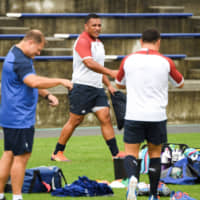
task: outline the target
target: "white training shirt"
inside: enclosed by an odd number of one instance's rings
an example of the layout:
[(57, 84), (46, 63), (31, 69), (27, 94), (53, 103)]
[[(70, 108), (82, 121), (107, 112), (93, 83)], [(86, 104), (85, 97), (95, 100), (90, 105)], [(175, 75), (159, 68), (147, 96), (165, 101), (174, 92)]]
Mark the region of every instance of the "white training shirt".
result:
[(104, 87), (102, 81), (103, 75), (99, 73), (97, 73), (91, 70), (85, 65), (84, 66), (83, 60), (90, 58), (91, 58), (95, 61), (103, 66), (104, 66), (104, 62), (105, 54), (104, 46), (100, 40), (91, 38), (87, 32), (83, 32), (78, 38), (75, 43), (74, 45), (73, 54), (73, 67), (72, 82), (74, 83), (81, 84), (100, 88)]
[(174, 63), (171, 59), (164, 56), (158, 52), (153, 50), (143, 48), (139, 51), (135, 53), (131, 54), (124, 58), (121, 64), (116, 80), (116, 84), (126, 85), (127, 93), (127, 99), (126, 112), (125, 119), (129, 120), (148, 121), (162, 121), (167, 119), (166, 111), (166, 107), (168, 103), (168, 79), (177, 87), (181, 85), (184, 81), (183, 77), (177, 70)]

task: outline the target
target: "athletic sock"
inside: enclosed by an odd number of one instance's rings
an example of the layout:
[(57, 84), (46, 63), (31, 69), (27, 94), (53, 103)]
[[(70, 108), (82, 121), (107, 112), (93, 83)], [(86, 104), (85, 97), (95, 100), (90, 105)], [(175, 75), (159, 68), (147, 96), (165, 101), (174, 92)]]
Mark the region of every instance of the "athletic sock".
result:
[(64, 151), (65, 150), (65, 146), (67, 145), (63, 145), (59, 143), (57, 143), (56, 146), (54, 153), (54, 155), (57, 154), (58, 151)]
[(139, 172), (138, 168), (139, 168), (137, 159), (133, 156), (129, 155), (125, 157), (124, 162), (124, 167), (126, 171), (126, 173), (129, 179), (132, 175), (133, 176), (137, 178), (138, 181), (139, 179)]
[(22, 194), (18, 195), (14, 195), (13, 193), (13, 200), (22, 200), (23, 198), (22, 199)]
[(156, 196), (157, 196), (157, 190), (160, 178), (161, 168), (161, 159), (159, 158), (151, 158), (150, 160), (149, 167), (149, 171), (148, 175), (149, 173), (150, 189), (150, 194)]
[(111, 139), (106, 141), (107, 144), (109, 148), (112, 155), (112, 156), (116, 156), (119, 152), (118, 146), (117, 145), (116, 138), (115, 137)]

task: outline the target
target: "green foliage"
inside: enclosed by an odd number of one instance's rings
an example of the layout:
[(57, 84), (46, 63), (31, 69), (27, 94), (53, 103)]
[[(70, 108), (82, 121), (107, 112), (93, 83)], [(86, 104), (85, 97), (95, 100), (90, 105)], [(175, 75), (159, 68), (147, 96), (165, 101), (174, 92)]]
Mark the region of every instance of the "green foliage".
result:
[[(49, 166), (56, 165), (62, 169), (67, 179), (68, 183), (71, 183), (79, 178), (77, 177), (84, 175), (93, 180), (106, 180), (110, 182), (114, 180), (114, 170), (113, 165), (112, 158), (105, 142), (102, 136), (98, 135), (99, 136), (73, 136), (67, 145), (65, 152), (65, 155), (72, 161), (63, 163), (59, 162), (54, 162), (50, 160), (51, 155), (57, 142), (57, 138), (35, 138), (33, 152), (28, 164), (27, 168), (30, 168), (44, 165)], [(168, 134), (168, 142), (179, 143), (185, 143), (192, 147), (199, 147), (200, 134), (196, 133), (190, 133), (186, 134)], [(187, 186), (173, 185), (169, 185), (170, 189), (176, 191), (180, 190), (189, 193), (190, 196), (194, 198), (199, 199), (199, 185)], [(106, 197), (93, 197), (92, 196), (92, 200), (120, 200), (125, 199), (126, 189), (114, 189), (114, 196)], [(60, 197), (53, 197), (49, 194), (24, 194), (24, 200), (36, 200), (40, 199), (45, 200), (55, 200), (64, 199)], [(120, 149), (120, 150), (124, 150), (122, 135), (116, 135), (117, 139)], [(141, 175), (140, 181), (148, 182), (148, 175)], [(85, 197), (79, 198), (65, 197), (65, 199), (73, 199), (82, 200), (91, 199)], [(3, 142), (4, 141), (0, 140), (0, 154), (2, 154), (3, 146)], [(148, 199), (148, 197), (138, 197), (138, 200)], [(161, 199), (165, 200), (169, 200), (169, 197), (162, 197)], [(10, 200), (11, 198), (11, 194), (5, 194)]]

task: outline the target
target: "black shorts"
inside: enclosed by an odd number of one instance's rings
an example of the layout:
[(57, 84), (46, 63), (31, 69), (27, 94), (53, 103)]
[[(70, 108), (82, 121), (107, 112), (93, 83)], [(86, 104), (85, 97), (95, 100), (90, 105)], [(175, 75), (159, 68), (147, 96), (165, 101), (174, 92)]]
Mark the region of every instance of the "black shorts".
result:
[(157, 145), (168, 142), (167, 141), (167, 131), (166, 124), (167, 120), (162, 121), (158, 122), (149, 122), (139, 121), (129, 120), (125, 120), (124, 133), (124, 141), (125, 143), (134, 144), (145, 142), (143, 141), (146, 140), (151, 143)]
[(4, 150), (7, 151), (12, 151), (15, 156), (17, 155), (21, 155), (25, 153), (31, 153), (32, 151), (34, 136), (34, 127), (30, 127), (32, 128), (17, 129), (11, 128), (3, 128), (4, 136)]
[(70, 112), (71, 112), (78, 115), (84, 115), (90, 112), (95, 112), (95, 108), (100, 107), (109, 107), (108, 100), (106, 93), (105, 94), (104, 88), (97, 88), (89, 86), (79, 84), (75, 84), (74, 83), (73, 88), (69, 93), (70, 107)]

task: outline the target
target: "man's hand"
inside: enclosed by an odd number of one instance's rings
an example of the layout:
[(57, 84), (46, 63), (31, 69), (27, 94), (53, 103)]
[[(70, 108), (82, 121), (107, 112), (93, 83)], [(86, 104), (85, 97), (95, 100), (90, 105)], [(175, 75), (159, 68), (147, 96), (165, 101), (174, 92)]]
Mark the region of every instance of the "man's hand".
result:
[(62, 85), (70, 90), (72, 90), (73, 86), (73, 85), (71, 81), (67, 79), (62, 79), (62, 84), (61, 82)]
[(49, 94), (48, 97), (49, 105), (51, 105), (53, 107), (57, 106), (59, 103), (59, 101), (56, 96), (55, 96), (51, 94)]
[(109, 91), (112, 95), (115, 95), (113, 94), (117, 91), (111, 84), (107, 87)]

